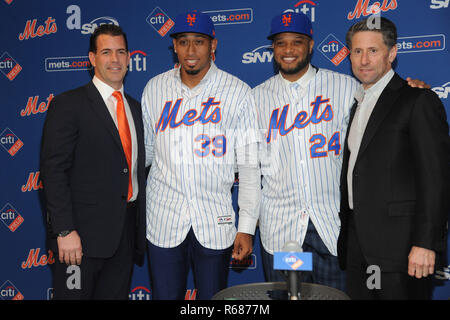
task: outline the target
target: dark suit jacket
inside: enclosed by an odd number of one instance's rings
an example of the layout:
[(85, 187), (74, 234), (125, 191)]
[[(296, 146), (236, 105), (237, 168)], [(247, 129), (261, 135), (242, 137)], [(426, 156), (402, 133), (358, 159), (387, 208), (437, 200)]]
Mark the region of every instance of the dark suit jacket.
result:
[[(64, 93), (55, 97), (49, 106), (44, 126), (41, 150), (41, 177), (44, 187), (49, 225), (52, 234), (56, 234), (64, 230), (76, 230), (80, 235), (84, 256), (103, 258), (112, 257), (120, 241), (125, 219), (127, 201), (128, 177), (128, 167), (117, 128), (100, 94), (92, 82), (91, 82), (84, 86)], [(137, 200), (136, 238), (135, 263), (142, 264), (145, 250), (145, 157), (141, 105), (130, 96), (125, 95), (132, 112), (136, 130), (138, 149), (137, 165), (139, 191)]]
[[(412, 246), (417, 246), (433, 250), (438, 253), (444, 250), (447, 242), (446, 223), (449, 210), (449, 131), (444, 107), (435, 93), (430, 90), (409, 87), (396, 73), (378, 99), (365, 130), (353, 172), (353, 185), (354, 215), (357, 233), (362, 251), (369, 265), (379, 265), (382, 271), (389, 272), (407, 271), (408, 255)], [(338, 241), (338, 257), (341, 268), (345, 269), (348, 208), (347, 174), (349, 157), (348, 136), (356, 107), (356, 102), (352, 109), (349, 127), (345, 141), (341, 179), (341, 206), (340, 210), (341, 230)]]

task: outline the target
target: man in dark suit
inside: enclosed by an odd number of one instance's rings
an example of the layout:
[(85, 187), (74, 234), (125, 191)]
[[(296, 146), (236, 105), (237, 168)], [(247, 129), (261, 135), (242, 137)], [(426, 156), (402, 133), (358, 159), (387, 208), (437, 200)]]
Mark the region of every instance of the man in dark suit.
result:
[(142, 117), (140, 103), (124, 93), (123, 82), (130, 59), (126, 36), (120, 27), (112, 25), (102, 25), (95, 30), (90, 39), (89, 59), (95, 70), (93, 81), (84, 86), (58, 95), (51, 102), (44, 126), (41, 151), (41, 175), (44, 186), (51, 238), (50, 245), (58, 254), (54, 271), (54, 299), (128, 299), (133, 263), (142, 264), (145, 250), (145, 168)]
[(362, 83), (352, 110), (345, 145), (341, 179), (341, 230), (338, 242), (338, 256), (341, 268), (347, 269), (347, 292), (352, 299), (431, 299), (431, 279), (437, 259), (445, 250), (447, 228), (446, 223), (449, 210), (449, 136), (445, 110), (440, 100), (431, 90), (412, 88), (392, 70), (391, 66), (397, 55), (395, 24), (382, 17), (374, 24), (368, 19), (351, 26), (347, 34), (347, 43), (350, 49), (353, 73)]

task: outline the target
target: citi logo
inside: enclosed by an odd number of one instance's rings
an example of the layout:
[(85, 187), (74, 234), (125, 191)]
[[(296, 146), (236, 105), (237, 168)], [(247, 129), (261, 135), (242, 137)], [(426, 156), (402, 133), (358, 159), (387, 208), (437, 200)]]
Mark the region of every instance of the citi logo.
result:
[(13, 156), (23, 147), (24, 143), (8, 128), (6, 128), (0, 135), (0, 145), (12, 156)]
[(138, 286), (131, 290), (130, 294), (129, 295), (129, 300), (151, 300), (150, 290), (147, 288), (143, 286)]
[(147, 71), (147, 54), (144, 52), (140, 50), (136, 50), (130, 53), (130, 62), (128, 68), (130, 72), (136, 71), (137, 72), (143, 71)]
[(11, 204), (7, 203), (0, 211), (0, 219), (3, 223), (11, 232), (15, 232), (24, 221), (24, 219), (20, 214)]
[(301, 12), (306, 15), (310, 18), (311, 22), (315, 22), (316, 14), (316, 3), (310, 0), (301, 0), (294, 5), (294, 9), (287, 9), (282, 13), (293, 12), (299, 13)]
[(81, 22), (81, 8), (77, 5), (71, 5), (67, 7), (66, 14), (70, 14), (66, 21), (66, 25), (69, 30), (81, 30), (81, 34), (92, 34), (97, 27), (104, 24), (110, 24), (119, 25), (117, 19), (108, 16), (104, 16), (96, 18), (89, 22), (82, 25)]
[(4, 282), (2, 286), (0, 286), (0, 299), (5, 300), (22, 300), (25, 298), (22, 294), (14, 285), (10, 280), (8, 280)]
[(257, 48), (249, 52), (245, 52), (242, 57), (242, 61), (240, 61), (244, 64), (259, 63), (271, 63), (273, 59), (273, 53), (270, 49), (272, 45), (265, 45)]

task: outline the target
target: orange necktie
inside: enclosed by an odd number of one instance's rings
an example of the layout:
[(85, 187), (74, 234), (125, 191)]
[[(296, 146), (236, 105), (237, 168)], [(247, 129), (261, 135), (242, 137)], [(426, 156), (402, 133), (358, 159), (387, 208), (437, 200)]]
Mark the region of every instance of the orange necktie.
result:
[(121, 141), (128, 165), (129, 180), (128, 191), (128, 195), (127, 200), (129, 201), (131, 198), (133, 193), (132, 186), (132, 170), (131, 164), (132, 146), (130, 130), (125, 111), (125, 109), (122, 95), (120, 91), (114, 91), (112, 95), (117, 99), (117, 117), (118, 129)]

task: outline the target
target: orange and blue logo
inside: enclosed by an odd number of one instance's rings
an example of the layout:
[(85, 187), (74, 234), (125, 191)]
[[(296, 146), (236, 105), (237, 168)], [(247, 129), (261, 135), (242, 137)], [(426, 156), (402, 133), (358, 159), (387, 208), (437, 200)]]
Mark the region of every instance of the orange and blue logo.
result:
[(12, 156), (14, 156), (22, 147), (24, 145), (22, 141), (8, 128), (6, 128), (0, 135), (0, 145)]
[(318, 50), (329, 60), (336, 66), (337, 66), (348, 56), (350, 52), (348, 48), (332, 34), (329, 34), (318, 46)]
[(0, 72), (4, 74), (8, 79), (12, 81), (19, 74), (22, 69), (22, 67), (6, 52), (4, 52), (0, 58)]
[(283, 14), (282, 17), (282, 22), (285, 26), (289, 26), (292, 21), (291, 14)]
[(0, 299), (5, 300), (22, 300), (25, 298), (22, 294), (14, 285), (10, 280), (6, 280), (0, 288)]
[(16, 231), (19, 226), (23, 223), (24, 219), (19, 213), (11, 204), (7, 203), (0, 211), (0, 219), (7, 228), (12, 232)]
[(170, 30), (175, 24), (173, 20), (160, 8), (159, 7), (155, 7), (155, 8), (146, 19), (147, 23), (149, 23), (158, 33), (162, 37), (164, 37)]
[(194, 13), (192, 14), (187, 14), (187, 16), (186, 21), (188, 25), (189, 23), (189, 26), (193, 26), (195, 24), (196, 20), (196, 14)]

